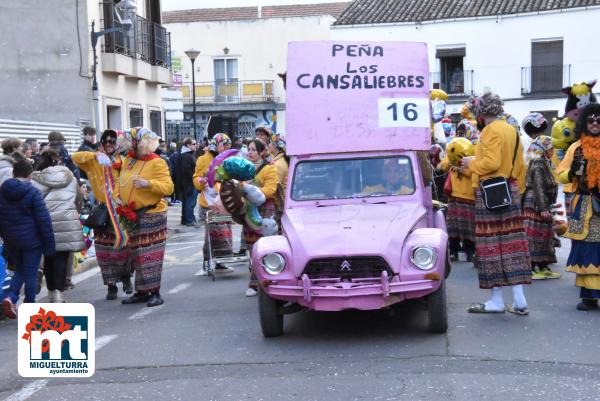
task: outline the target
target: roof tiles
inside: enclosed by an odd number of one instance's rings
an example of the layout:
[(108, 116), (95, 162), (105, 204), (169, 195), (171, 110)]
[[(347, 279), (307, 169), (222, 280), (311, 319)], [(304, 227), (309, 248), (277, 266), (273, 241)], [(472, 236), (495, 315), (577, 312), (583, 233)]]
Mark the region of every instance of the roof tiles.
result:
[(562, 9), (591, 6), (600, 6), (600, 0), (355, 0), (340, 16), (334, 25), (350, 25), (409, 22), (422, 21), (503, 15), (548, 11)]

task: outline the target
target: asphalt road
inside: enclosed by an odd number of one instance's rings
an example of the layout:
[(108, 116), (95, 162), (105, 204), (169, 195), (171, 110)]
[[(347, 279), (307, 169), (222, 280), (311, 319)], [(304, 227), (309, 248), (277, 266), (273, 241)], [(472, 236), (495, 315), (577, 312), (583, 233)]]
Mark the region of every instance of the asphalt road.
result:
[[(566, 272), (560, 279), (535, 282), (526, 289), (531, 314), (525, 317), (508, 314), (474, 315), (465, 312), (468, 304), (485, 300), (489, 292), (478, 289), (475, 269), (469, 263), (455, 263), (448, 284), (449, 331), (444, 336), (427, 333), (425, 307), (417, 302), (404, 304), (390, 311), (327, 313), (303, 312), (286, 316), (284, 337), (263, 339), (258, 322), (257, 299), (244, 297), (248, 275), (246, 266), (236, 266), (236, 273), (220, 274), (216, 282), (199, 275), (203, 229), (197, 228), (179, 229), (176, 208), (170, 214), (171, 231), (167, 247), (162, 289), (165, 305), (147, 309), (144, 304), (121, 305), (119, 301), (107, 301), (98, 270), (94, 269), (76, 276), (76, 289), (65, 292), (69, 302), (92, 302), (96, 309), (96, 374), (90, 379), (25, 379), (18, 376), (16, 352), (16, 321), (0, 321), (0, 398), (14, 400), (364, 400), (600, 400), (600, 312), (577, 312), (578, 290), (573, 284), (574, 277)], [(561, 272), (569, 249), (563, 247), (558, 251), (559, 263), (554, 269)], [(510, 292), (505, 289), (505, 302), (513, 301)]]

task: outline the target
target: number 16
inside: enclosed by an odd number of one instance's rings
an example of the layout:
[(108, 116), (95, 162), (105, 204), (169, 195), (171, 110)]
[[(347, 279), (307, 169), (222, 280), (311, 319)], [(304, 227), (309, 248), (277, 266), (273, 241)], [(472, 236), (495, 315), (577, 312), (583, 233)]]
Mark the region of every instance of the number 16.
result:
[[(414, 121), (418, 118), (418, 114), (416, 110), (417, 104), (413, 103), (406, 103), (403, 108), (403, 117), (408, 121)], [(398, 103), (395, 102), (386, 108), (392, 111), (392, 115), (393, 121), (398, 121)]]

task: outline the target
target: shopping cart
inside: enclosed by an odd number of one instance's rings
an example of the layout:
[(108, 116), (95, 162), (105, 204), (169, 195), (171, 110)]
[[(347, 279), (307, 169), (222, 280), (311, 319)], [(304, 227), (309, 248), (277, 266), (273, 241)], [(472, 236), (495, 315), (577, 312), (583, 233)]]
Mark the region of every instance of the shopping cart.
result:
[[(235, 253), (233, 251), (233, 246), (223, 249), (215, 248), (215, 241), (211, 237), (209, 226), (212, 224), (219, 223), (228, 223), (235, 224), (230, 216), (221, 215), (210, 210), (206, 212), (205, 220), (206, 240), (207, 243), (205, 248), (208, 257), (203, 261), (203, 273), (208, 276), (214, 281), (216, 280), (215, 270), (218, 264), (237, 264), (251, 261), (247, 251)], [(237, 248), (240, 249), (241, 245)]]

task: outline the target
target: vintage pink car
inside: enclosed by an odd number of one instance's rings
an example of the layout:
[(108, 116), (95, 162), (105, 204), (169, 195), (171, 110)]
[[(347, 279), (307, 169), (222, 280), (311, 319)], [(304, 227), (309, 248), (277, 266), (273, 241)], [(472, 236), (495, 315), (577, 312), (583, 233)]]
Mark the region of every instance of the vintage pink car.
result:
[(286, 102), (286, 151), (290, 159), (285, 208), (281, 223), (282, 235), (261, 238), (253, 245), (252, 266), (259, 280), (259, 313), (263, 334), (269, 338), (283, 333), (283, 314), (303, 308), (321, 311), (338, 311), (347, 309), (374, 310), (384, 308), (407, 299), (426, 298), (429, 308), (429, 331), (446, 332), (447, 318), (444, 280), (449, 272), (446, 225), (443, 213), (432, 206), (431, 187), (424, 181), (416, 151), (428, 151), (431, 143), (431, 111), (429, 99), (427, 44), (415, 42), (347, 42), (319, 41), (289, 43)]
[(291, 158), (285, 213), (282, 218), (282, 235), (261, 238), (255, 245), (253, 252), (253, 266), (259, 281), (259, 315), (263, 333), (267, 338), (283, 334), (283, 316), (288, 311), (298, 310), (293, 305), (319, 311), (338, 311), (348, 309), (371, 310), (383, 308), (407, 299), (426, 298), (428, 304), (429, 330), (433, 332), (445, 332), (447, 328), (446, 300), (444, 280), (449, 271), (446, 225), (442, 211), (432, 208), (430, 187), (424, 187), (415, 152), (410, 151), (317, 155), (304, 158)]

